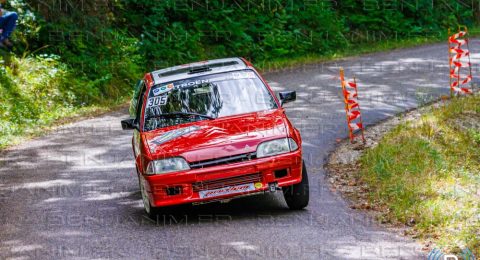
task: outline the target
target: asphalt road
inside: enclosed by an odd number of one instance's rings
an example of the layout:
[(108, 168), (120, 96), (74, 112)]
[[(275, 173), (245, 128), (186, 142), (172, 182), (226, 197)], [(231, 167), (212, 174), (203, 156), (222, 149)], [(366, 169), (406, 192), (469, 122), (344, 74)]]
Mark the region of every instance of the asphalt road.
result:
[[(135, 174), (130, 142), (131, 132), (120, 130), (120, 120), (128, 116), (125, 110), (67, 125), (41, 138), (23, 143), (0, 154), (0, 258), (71, 259), (111, 258), (136, 259), (158, 258), (235, 259), (281, 258), (296, 259), (417, 259), (422, 256), (421, 247), (410, 239), (396, 235), (386, 230), (362, 213), (350, 209), (340, 196), (330, 191), (322, 166), (329, 152), (334, 148), (337, 138), (345, 138), (347, 133), (338, 77), (338, 66), (345, 66), (347, 77), (356, 74), (360, 88), (360, 98), (366, 124), (371, 124), (449, 92), (448, 79), (447, 49), (445, 43), (428, 46), (363, 56), (335, 62), (324, 63), (269, 73), (265, 75), (275, 90), (291, 89), (298, 91), (298, 101), (287, 106), (289, 116), (302, 133), (311, 186), (311, 199), (309, 207), (302, 211), (289, 211), (280, 194), (239, 199), (227, 204), (212, 204), (184, 208), (165, 215), (156, 222), (150, 221), (144, 214)], [(480, 40), (473, 40), (470, 46), (473, 53), (480, 51)], [(478, 74), (478, 67), (474, 66), (474, 76)]]

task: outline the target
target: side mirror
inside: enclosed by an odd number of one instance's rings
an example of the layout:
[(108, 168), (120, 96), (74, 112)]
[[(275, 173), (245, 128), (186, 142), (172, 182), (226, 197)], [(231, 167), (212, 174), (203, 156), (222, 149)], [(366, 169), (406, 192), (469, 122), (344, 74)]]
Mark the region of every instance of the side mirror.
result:
[(280, 104), (282, 106), (286, 103), (295, 101), (296, 99), (296, 91), (281, 91), (283, 92), (279, 92)]
[(139, 127), (136, 121), (136, 119), (126, 119), (121, 121), (122, 129), (125, 130), (131, 130), (135, 129), (139, 130)]

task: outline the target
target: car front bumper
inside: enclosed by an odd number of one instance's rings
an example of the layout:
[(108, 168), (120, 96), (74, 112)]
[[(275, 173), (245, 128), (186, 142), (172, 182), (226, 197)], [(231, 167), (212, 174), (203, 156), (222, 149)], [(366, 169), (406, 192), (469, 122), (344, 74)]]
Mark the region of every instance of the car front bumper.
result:
[(284, 154), (242, 162), (189, 170), (184, 172), (151, 176), (143, 175), (145, 188), (149, 197), (150, 203), (153, 207), (159, 207), (190, 203), (195, 204), (234, 198), (267, 191), (273, 186), (278, 187), (283, 187), (292, 185), (301, 182), (302, 176), (302, 155), (300, 149), (296, 151)]

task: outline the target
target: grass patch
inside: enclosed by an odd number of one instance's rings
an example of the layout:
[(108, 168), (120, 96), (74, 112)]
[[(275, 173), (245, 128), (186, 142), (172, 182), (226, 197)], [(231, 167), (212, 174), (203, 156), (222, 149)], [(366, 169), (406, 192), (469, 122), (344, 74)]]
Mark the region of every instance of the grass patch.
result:
[(370, 187), (369, 199), (371, 203), (376, 203), (388, 209), (380, 216), (385, 222), (411, 224), (421, 239), (434, 241), (437, 245), (452, 252), (460, 252), (462, 248), (468, 247), (476, 256), (480, 255), (480, 144), (479, 140), (480, 120), (480, 95), (453, 99), (448, 105), (436, 108), (423, 115), (420, 121), (403, 123), (384, 136), (378, 146), (364, 153), (361, 159), (361, 180)]

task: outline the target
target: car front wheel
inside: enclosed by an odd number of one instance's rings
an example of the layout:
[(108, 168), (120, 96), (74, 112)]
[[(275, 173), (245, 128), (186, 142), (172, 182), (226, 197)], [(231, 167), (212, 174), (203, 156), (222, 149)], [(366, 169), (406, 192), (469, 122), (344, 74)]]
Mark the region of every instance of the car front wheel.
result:
[(150, 218), (154, 219), (157, 217), (158, 213), (158, 208), (154, 207), (151, 206), (147, 193), (145, 189), (145, 185), (143, 182), (141, 177), (139, 175), (139, 183), (142, 199), (145, 211)]
[(308, 205), (309, 201), (309, 187), (308, 176), (305, 164), (303, 161), (302, 170), (302, 180), (300, 183), (289, 186), (284, 188), (283, 191), (284, 197), (289, 208), (293, 210), (299, 210), (304, 208)]

